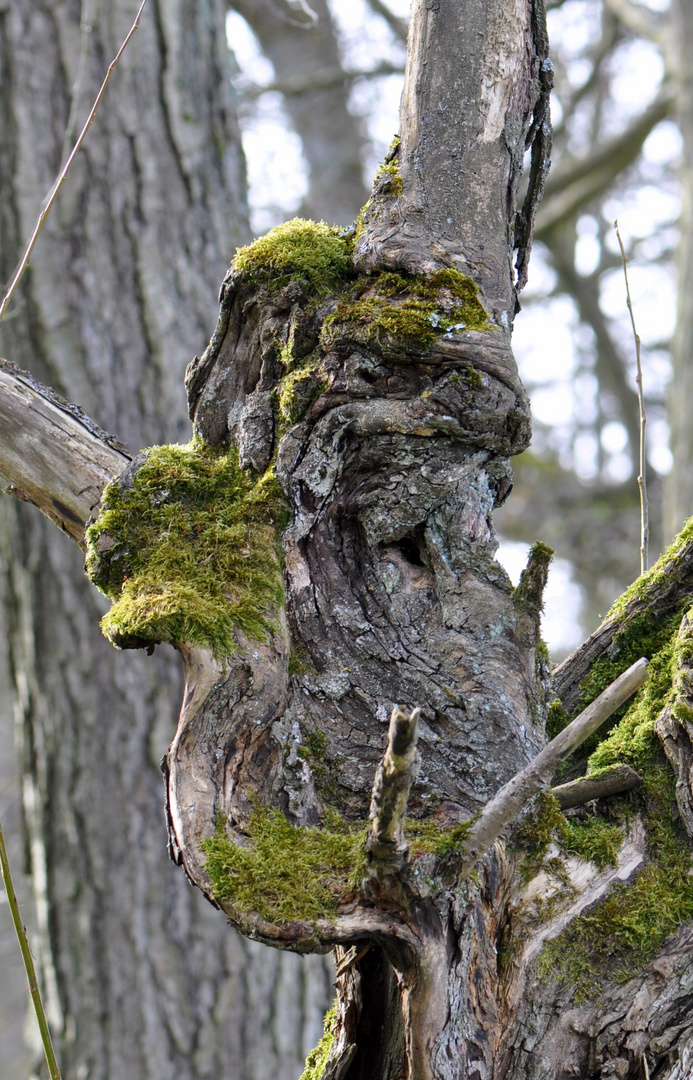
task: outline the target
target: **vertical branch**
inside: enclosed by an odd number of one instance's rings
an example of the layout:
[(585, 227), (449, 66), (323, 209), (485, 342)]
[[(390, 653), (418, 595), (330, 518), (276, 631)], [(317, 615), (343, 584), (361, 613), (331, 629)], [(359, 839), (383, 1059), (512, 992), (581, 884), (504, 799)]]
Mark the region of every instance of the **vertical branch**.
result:
[(634, 337), (637, 369), (636, 379), (638, 395), (640, 437), (639, 442), (639, 466), (638, 485), (640, 500), (640, 571), (642, 575), (648, 569), (649, 513), (646, 480), (646, 428), (647, 420), (644, 397), (641, 358), (641, 341), (636, 329), (632, 302), (629, 287), (627, 268), (627, 257), (618, 226), (615, 220), (614, 225), (621, 253), (625, 282), (627, 303)]
[(41, 211), (18, 268), (0, 307), (0, 321), (1, 323), (11, 300), (28, 266), (35, 246), (46, 219), (54, 204), (76, 156), (84, 141), (95, 116), (112, 74), (129, 42), (140, 25), (141, 16), (147, 0), (142, 0), (134, 21), (119, 50), (111, 63), (82, 130), (65, 164), (61, 170), (49, 194), (46, 204)]
[(10, 867), (1, 824), (0, 825), (0, 872), (5, 885), (10, 911), (26, 972), (32, 1001), (36, 1015), (45, 1056), (51, 1080), (61, 1080), (60, 1072), (58, 1067), (46, 1018), (32, 956), (25, 928), (22, 919), (11, 875)]
[(388, 743), (383, 759), (377, 770), (373, 788), (370, 815), (372, 824), (368, 840), (368, 850), (373, 857), (386, 859), (400, 856), (407, 850), (404, 835), (404, 819), (409, 792), (419, 764), (419, 756), (417, 751), (419, 707), (410, 712), (397, 706), (391, 714)]

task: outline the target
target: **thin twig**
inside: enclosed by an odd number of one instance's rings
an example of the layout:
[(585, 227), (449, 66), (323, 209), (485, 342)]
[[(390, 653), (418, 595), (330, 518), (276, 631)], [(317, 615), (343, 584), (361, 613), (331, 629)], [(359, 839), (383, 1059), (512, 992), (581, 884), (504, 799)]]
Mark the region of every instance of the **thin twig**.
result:
[(617, 221), (615, 221), (614, 226), (620, 249), (626, 290), (627, 306), (629, 311), (635, 345), (637, 371), (636, 378), (638, 394), (640, 438), (639, 443), (639, 474), (637, 479), (640, 501), (640, 573), (644, 574), (648, 567), (649, 525), (649, 509), (647, 493), (646, 474), (647, 454), (646, 431), (647, 419), (644, 396), (641, 359), (641, 341), (636, 329), (632, 302), (629, 287), (627, 267), (627, 258)]
[(140, 25), (141, 16), (147, 1), (142, 0), (134, 21), (117, 54), (111, 63), (83, 128), (65, 164), (61, 170), (51, 190), (45, 205), (41, 211), (16, 273), (0, 307), (0, 324), (14, 293), (29, 264), (32, 253), (46, 219), (69, 172), (73, 162), (86, 137), (88, 131), (93, 121), (112, 74), (129, 42)]
[(22, 919), (12, 880), (9, 862), (1, 824), (0, 825), (0, 871), (4, 882), (11, 914), (27, 976), (31, 996), (37, 1019), (46, 1060), (51, 1080), (60, 1080), (61, 1075), (57, 1063), (44, 1010), (33, 960), (25, 928)]

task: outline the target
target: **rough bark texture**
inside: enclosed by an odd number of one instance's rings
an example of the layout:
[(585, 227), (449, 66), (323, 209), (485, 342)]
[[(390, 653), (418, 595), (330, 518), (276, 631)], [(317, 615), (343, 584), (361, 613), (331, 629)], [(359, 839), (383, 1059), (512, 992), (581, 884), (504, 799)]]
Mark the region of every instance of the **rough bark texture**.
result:
[[(118, 1080), (222, 1077), (294, 1080), (306, 1052), (319, 1036), (322, 1013), (331, 993), (325, 962), (272, 954), (233, 936), (200, 895), (193, 892), (167, 859), (159, 760), (170, 739), (182, 689), (178, 659), (168, 649), (153, 657), (115, 654), (97, 630), (104, 603), (85, 579), (80, 553), (34, 511), (3, 500), (2, 561), (7, 600), (7, 634), (21, 760), (31, 888), (38, 907), (37, 951), (64, 1076)], [(2, 352), (84, 408), (135, 450), (148, 443), (188, 438), (181, 378), (185, 365), (210, 334), (219, 279), (236, 245), (247, 238), (242, 154), (229, 90), (223, 3), (167, 4), (151, 1), (44, 234), (10, 319), (1, 327)], [(39, 0), (0, 3), (0, 280), (7, 281), (60, 161), (74, 86), (79, 81), (76, 121), (82, 123), (97, 87), (136, 11), (134, 3), (43, 3)], [(17, 1024), (0, 1050), (3, 1076), (22, 1028)], [(23, 981), (5, 985), (5, 954), (3, 942), (3, 988), (22, 998)], [(80, 81), (80, 49), (87, 49)]]
[[(377, 176), (372, 196), (352, 233), (294, 221), (239, 253), (222, 283), (220, 319), (207, 349), (186, 371), (187, 398), (197, 437), (173, 470), (150, 476), (155, 456), (133, 462), (88, 538), (90, 572), (114, 596), (162, 613), (131, 634), (138, 642), (172, 641), (184, 657), (186, 682), (179, 725), (165, 760), (172, 857), (246, 936), (299, 952), (336, 951), (338, 1002), (312, 1080), (541, 1080), (568, 1076), (681, 1079), (690, 1073), (691, 931), (693, 892), (688, 825), (691, 819), (691, 539), (689, 528), (666, 557), (618, 603), (602, 628), (554, 674), (552, 707), (538, 617), (550, 551), (537, 544), (516, 590), (496, 561), (492, 513), (511, 490), (509, 457), (527, 446), (530, 417), (509, 344), (518, 291), (511, 264), (519, 240), (518, 281), (522, 281), (536, 194), (546, 165), (546, 41), (539, 3), (415, 1), (400, 137)], [(643, 789), (563, 816), (551, 795), (540, 795), (509, 830), (507, 815), (474, 847), (503, 784), (519, 776), (545, 745), (547, 717), (559, 747), (571, 734), (557, 734), (643, 656), (649, 661), (649, 681), (602, 739), (584, 748), (571, 768), (596, 774), (636, 765)], [(181, 520), (206, 503), (179, 543), (200, 560), (214, 557), (208, 541), (242, 552), (248, 572), (263, 562), (268, 586), (262, 628), (250, 635), (248, 582), (236, 568), (222, 580), (221, 610), (240, 617), (223, 648), (201, 618), (219, 581), (201, 585), (191, 608), (192, 568), (181, 590), (175, 575), (132, 599), (132, 583), (146, 563), (132, 547), (146, 532), (138, 515)], [(222, 469), (248, 510), (240, 525), (209, 480), (202, 470)], [(518, 215), (518, 188), (524, 152), (538, 138), (529, 201)], [(60, 842), (85, 860), (92, 879), (110, 870), (67, 832)], [(42, 768), (54, 720), (46, 709), (33, 751)], [(58, 799), (70, 790), (79, 809), (81, 775), (59, 778)], [(124, 758), (123, 728), (106, 729)], [(133, 838), (112, 837), (116, 860)], [(86, 607), (66, 607), (75, 622), (88, 618)], [(140, 541), (161, 554), (166, 536)], [(108, 915), (110, 894), (104, 890), (98, 916)], [(375, 842), (365, 839), (372, 805)]]

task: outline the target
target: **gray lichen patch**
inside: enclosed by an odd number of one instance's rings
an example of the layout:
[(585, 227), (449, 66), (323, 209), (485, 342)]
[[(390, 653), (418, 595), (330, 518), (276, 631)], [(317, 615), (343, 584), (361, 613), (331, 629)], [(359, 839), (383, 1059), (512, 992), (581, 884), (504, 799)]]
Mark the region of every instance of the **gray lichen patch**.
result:
[(188, 445), (157, 446), (146, 452), (144, 462), (131, 478), (113, 480), (104, 493), (98, 519), (87, 531), (87, 575), (114, 604), (100, 624), (106, 637), (119, 647), (167, 641), (175, 645), (183, 642), (209, 647), (220, 659), (237, 651), (236, 632), (241, 630), (250, 640), (266, 640), (275, 628), (274, 614), (284, 603), (280, 534), (287, 515), (284, 499), (271, 470), (257, 480), (239, 468), (237, 452), (211, 447), (196, 438)]

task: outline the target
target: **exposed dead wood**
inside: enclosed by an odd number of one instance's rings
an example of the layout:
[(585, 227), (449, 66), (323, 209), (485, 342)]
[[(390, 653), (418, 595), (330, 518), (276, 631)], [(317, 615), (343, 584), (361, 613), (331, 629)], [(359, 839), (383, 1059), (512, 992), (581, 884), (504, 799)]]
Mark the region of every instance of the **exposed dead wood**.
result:
[(563, 810), (582, 805), (590, 801), (624, 793), (642, 784), (642, 779), (636, 771), (627, 765), (619, 765), (593, 778), (589, 776), (552, 788), (551, 792), (558, 802), (559, 806)]
[(8, 361), (0, 360), (0, 473), (6, 492), (23, 501), (31, 502), (82, 547), (85, 525), (108, 482), (123, 470), (131, 458), (123, 445), (100, 429), (79, 407), (71, 404)]

